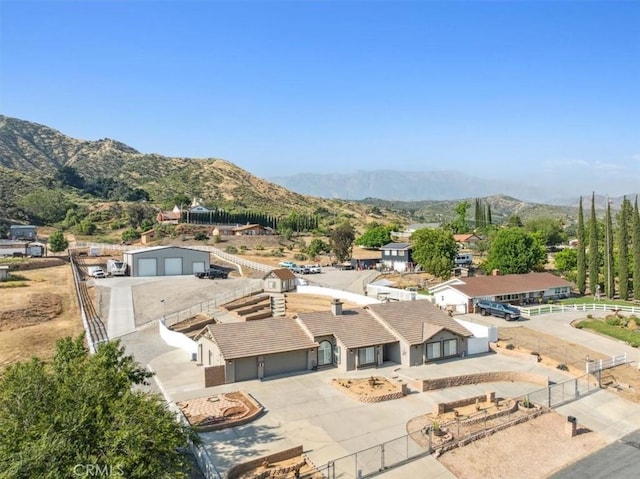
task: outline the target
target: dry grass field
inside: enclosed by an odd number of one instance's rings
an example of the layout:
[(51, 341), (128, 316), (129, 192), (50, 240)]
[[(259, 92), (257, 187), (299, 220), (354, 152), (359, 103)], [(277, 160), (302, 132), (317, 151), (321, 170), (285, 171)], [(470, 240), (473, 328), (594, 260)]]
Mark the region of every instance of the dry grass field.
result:
[(15, 272), (21, 280), (3, 283), (0, 287), (0, 369), (11, 363), (37, 356), (43, 359), (49, 359), (54, 355), (56, 339), (67, 336), (77, 336), (84, 333), (75, 293), (71, 268), (68, 264), (54, 267)]

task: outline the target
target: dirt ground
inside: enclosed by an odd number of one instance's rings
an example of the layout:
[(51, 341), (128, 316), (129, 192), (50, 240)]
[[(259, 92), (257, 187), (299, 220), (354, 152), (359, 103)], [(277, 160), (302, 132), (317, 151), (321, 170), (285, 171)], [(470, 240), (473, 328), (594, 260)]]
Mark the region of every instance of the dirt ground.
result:
[(19, 282), (25, 286), (0, 288), (0, 368), (12, 362), (28, 359), (36, 355), (43, 359), (50, 359), (54, 353), (56, 340), (62, 337), (82, 334), (83, 330), (73, 282), (72, 272), (69, 265), (21, 271), (15, 273), (22, 278)]
[(524, 478), (533, 479), (544, 478), (568, 465), (605, 446), (606, 442), (598, 434), (578, 425), (578, 434), (570, 438), (565, 429), (567, 422), (566, 418), (554, 412), (549, 412), (537, 418), (506, 429), (462, 447), (445, 453), (437, 459), (459, 479), (519, 479)]
[[(576, 376), (581, 376), (585, 374), (585, 362), (587, 358), (591, 360), (604, 359), (605, 355), (573, 343), (568, 343), (557, 338), (525, 327), (515, 328), (498, 328), (499, 342), (499, 347), (505, 347), (509, 344), (513, 345), (514, 350), (528, 353), (537, 352), (541, 359), (540, 363), (553, 368), (563, 364), (567, 366), (569, 372)], [(631, 363), (603, 371), (601, 378), (601, 385), (614, 391), (627, 399), (636, 402), (640, 402), (640, 371), (637, 364)]]

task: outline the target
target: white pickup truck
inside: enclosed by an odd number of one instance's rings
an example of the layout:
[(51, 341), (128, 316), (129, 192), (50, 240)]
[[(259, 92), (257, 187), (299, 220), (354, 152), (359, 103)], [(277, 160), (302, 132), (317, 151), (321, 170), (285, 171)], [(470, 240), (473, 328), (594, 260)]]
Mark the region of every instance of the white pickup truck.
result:
[(96, 266), (88, 266), (87, 269), (89, 276), (93, 277), (94, 278), (106, 278), (106, 274), (104, 270), (100, 267)]

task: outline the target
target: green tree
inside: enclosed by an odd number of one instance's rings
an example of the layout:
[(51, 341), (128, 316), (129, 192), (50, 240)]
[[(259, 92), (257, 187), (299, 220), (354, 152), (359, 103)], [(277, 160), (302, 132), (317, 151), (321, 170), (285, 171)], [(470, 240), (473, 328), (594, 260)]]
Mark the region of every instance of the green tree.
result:
[(577, 247), (577, 260), (576, 268), (577, 272), (576, 279), (576, 285), (581, 295), (584, 295), (586, 288), (586, 262), (585, 239), (584, 217), (583, 210), (583, 204), (582, 197), (580, 197), (579, 210), (578, 214), (577, 237), (578, 244)]
[(337, 262), (341, 263), (351, 259), (352, 253), (353, 243), (355, 239), (355, 231), (351, 224), (347, 220), (330, 231), (329, 236), (329, 244), (334, 255), (335, 255)]
[(496, 269), (505, 274), (520, 274), (543, 268), (546, 258), (546, 252), (545, 247), (539, 236), (526, 232), (520, 228), (509, 228), (498, 231), (492, 239), (491, 245), (484, 266), (485, 270), (489, 272)]
[(605, 291), (608, 298), (613, 298), (615, 294), (615, 277), (614, 264), (613, 241), (613, 233), (610, 203), (608, 201), (607, 206), (606, 215), (605, 246), (605, 269), (606, 273), (605, 284)]
[(72, 207), (71, 203), (67, 199), (62, 191), (43, 188), (32, 191), (16, 201), (17, 206), (21, 208), (27, 215), (32, 222), (39, 224), (54, 224), (64, 219), (68, 209)]
[(556, 269), (560, 271), (565, 273), (574, 271), (576, 269), (578, 261), (578, 249), (566, 248), (555, 254), (554, 258), (554, 262)]
[(413, 245), (412, 256), (415, 262), (420, 265), (425, 272), (430, 273), (442, 279), (448, 279), (454, 266), (454, 261), (458, 251), (458, 246), (453, 237), (450, 231), (440, 228), (423, 228), (414, 232), (411, 237), (412, 247)]
[(50, 235), (49, 240), (49, 250), (54, 253), (60, 252), (65, 250), (68, 248), (69, 244), (64, 235), (63, 231), (57, 230)]
[(469, 231), (469, 226), (466, 219), (467, 213), (471, 205), (468, 201), (463, 201), (456, 205), (455, 209), (456, 217), (451, 226), (452, 230), (456, 233), (465, 233)]
[(134, 241), (140, 238), (141, 234), (137, 229), (130, 228), (123, 231), (121, 235), (122, 240), (126, 242), (133, 241)]
[(0, 378), (0, 422), (3, 426), (0, 435), (0, 477), (26, 478), (30, 477), (47, 478), (73, 477), (76, 465), (81, 464), (108, 468), (120, 477), (137, 478), (159, 478), (180, 477), (185, 467), (183, 456), (177, 450), (196, 437), (190, 429), (179, 424), (160, 397), (132, 389), (133, 386), (143, 384), (152, 374), (138, 366), (131, 356), (125, 356), (124, 349), (116, 342), (106, 343), (100, 346), (94, 355), (88, 354), (81, 337), (77, 339), (65, 338), (58, 341), (55, 356), (50, 367), (37, 358), (7, 366)]
[(326, 242), (319, 238), (313, 238), (309, 244), (306, 248), (305, 252), (309, 257), (314, 258), (318, 256), (323, 253), (329, 253), (331, 249), (329, 245)]
[(540, 217), (527, 221), (524, 225), (525, 231), (532, 233), (539, 233), (543, 241), (546, 246), (554, 246), (563, 243), (567, 238), (563, 230), (563, 226), (561, 221), (553, 218)]
[(617, 246), (618, 254), (618, 265), (619, 295), (621, 300), (627, 300), (629, 295), (628, 287), (629, 283), (629, 244), (628, 219), (631, 206), (628, 200), (624, 196), (621, 209), (618, 216)]
[(78, 223), (75, 228), (76, 232), (83, 235), (93, 235), (97, 230), (97, 225), (93, 222), (86, 218)]
[(633, 261), (633, 294), (634, 300), (640, 300), (640, 212), (638, 208), (638, 200), (636, 195), (633, 211), (632, 222), (632, 243), (633, 255), (632, 253)]
[(356, 240), (356, 245), (357, 245), (369, 248), (379, 248), (391, 242), (391, 233), (395, 228), (392, 226), (375, 225), (366, 229), (365, 233)]
[(520, 217), (521, 216), (515, 215), (517, 214), (513, 214), (508, 217), (506, 224), (504, 225), (509, 228), (513, 228), (522, 227), (523, 223)]
[(592, 192), (590, 221), (589, 226), (589, 247), (588, 251), (589, 257), (589, 289), (591, 294), (595, 295), (597, 290), (599, 270), (598, 232), (597, 221), (595, 211), (595, 193)]

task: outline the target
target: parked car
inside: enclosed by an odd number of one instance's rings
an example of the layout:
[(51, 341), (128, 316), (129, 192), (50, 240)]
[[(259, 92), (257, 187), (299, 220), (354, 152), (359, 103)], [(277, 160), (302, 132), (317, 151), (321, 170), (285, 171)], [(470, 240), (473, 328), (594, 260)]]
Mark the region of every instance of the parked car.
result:
[(520, 317), (520, 310), (509, 304), (486, 300), (481, 300), (476, 303), (476, 308), (480, 313), (483, 316), (491, 315), (504, 318), (506, 320), (518, 320)]
[(279, 266), (285, 268), (294, 268), (296, 267), (296, 263), (289, 261), (284, 261), (279, 263)]
[(224, 279), (228, 278), (228, 272), (215, 268), (211, 268), (207, 271), (199, 272), (194, 273), (195, 276), (200, 279)]
[(309, 271), (310, 274), (316, 274), (321, 273), (321, 268), (320, 266), (316, 264), (317, 265), (309, 265), (305, 266)]

